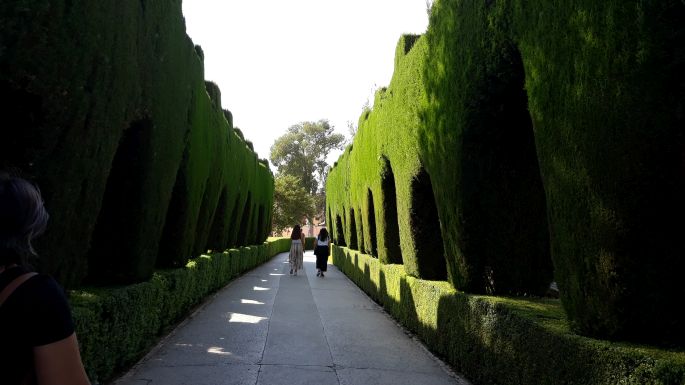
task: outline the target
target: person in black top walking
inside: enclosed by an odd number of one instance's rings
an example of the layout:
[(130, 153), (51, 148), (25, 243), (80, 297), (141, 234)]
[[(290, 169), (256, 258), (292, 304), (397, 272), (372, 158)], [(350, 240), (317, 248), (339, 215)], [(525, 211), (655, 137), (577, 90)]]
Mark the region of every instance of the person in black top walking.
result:
[(324, 274), (327, 270), (327, 265), (328, 257), (330, 254), (330, 243), (331, 243), (329, 235), (326, 229), (322, 227), (316, 240), (316, 244), (314, 252), (316, 256), (316, 260), (317, 276), (324, 277)]
[(36, 255), (31, 243), (32, 239), (44, 231), (49, 217), (45, 209), (39, 190), (26, 180), (0, 172), (0, 330), (2, 334), (0, 346), (0, 381), (3, 385), (26, 384), (55, 385), (59, 384), (82, 385), (89, 384), (81, 359), (69, 307), (63, 290), (51, 277), (31, 272), (25, 259)]

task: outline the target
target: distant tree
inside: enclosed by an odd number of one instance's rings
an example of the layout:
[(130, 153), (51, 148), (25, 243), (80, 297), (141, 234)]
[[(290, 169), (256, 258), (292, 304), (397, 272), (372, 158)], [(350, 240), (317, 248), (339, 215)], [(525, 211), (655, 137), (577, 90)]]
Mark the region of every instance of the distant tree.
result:
[(290, 127), (284, 135), (276, 139), (271, 148), (270, 157), (271, 162), (277, 169), (279, 174), (286, 174), (296, 176), (301, 180), (303, 186), (312, 194), (316, 194), (320, 185), (322, 185), (326, 174), (328, 165), (325, 160), (332, 149), (341, 149), (344, 142), (344, 135), (336, 133), (327, 120), (320, 120), (316, 122), (302, 122)]
[(295, 176), (284, 174), (278, 174), (275, 179), (273, 221), (272, 228), (274, 232), (279, 233), (285, 229), (301, 223), (303, 218), (309, 218), (313, 216), (315, 211), (313, 196), (301, 185), (301, 181)]
[(330, 167), (326, 161), (328, 154), (335, 149), (342, 149), (345, 139), (344, 135), (334, 132), (334, 127), (326, 120), (320, 120), (316, 122), (302, 122), (290, 127), (284, 135), (276, 139), (271, 148), (270, 157), (271, 162), (277, 169), (278, 175), (290, 175), (299, 179), (302, 187), (311, 195), (316, 207), (315, 214), (306, 216), (311, 221), (314, 215), (322, 215), (324, 211), (325, 180)]

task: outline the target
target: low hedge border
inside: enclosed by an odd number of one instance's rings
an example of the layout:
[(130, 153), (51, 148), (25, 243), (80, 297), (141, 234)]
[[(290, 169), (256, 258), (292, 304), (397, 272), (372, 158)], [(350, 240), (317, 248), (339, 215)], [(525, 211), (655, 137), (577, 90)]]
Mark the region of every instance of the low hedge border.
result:
[(71, 291), (69, 297), (84, 364), (90, 378), (94, 383), (109, 380), (118, 372), (134, 363), (144, 355), (155, 342), (190, 311), (194, 306), (241, 274), (265, 262), (275, 255), (290, 250), (290, 240), (286, 238), (270, 238), (264, 244), (205, 255), (190, 260), (184, 268), (156, 271), (149, 281), (121, 287), (89, 288)]
[(422, 339), (429, 349), (441, 357), (475, 384), (664, 384), (685, 384), (685, 352), (664, 350), (646, 346), (597, 340), (576, 335), (571, 332), (559, 300), (477, 296), (455, 291), (448, 282), (422, 280), (406, 275), (402, 265), (381, 264), (377, 259), (356, 251), (333, 245), (332, 250), (333, 263), (372, 298), (383, 306), (389, 313)]
[(314, 250), (315, 240), (316, 242), (316, 237), (306, 237), (305, 240), (305, 250)]

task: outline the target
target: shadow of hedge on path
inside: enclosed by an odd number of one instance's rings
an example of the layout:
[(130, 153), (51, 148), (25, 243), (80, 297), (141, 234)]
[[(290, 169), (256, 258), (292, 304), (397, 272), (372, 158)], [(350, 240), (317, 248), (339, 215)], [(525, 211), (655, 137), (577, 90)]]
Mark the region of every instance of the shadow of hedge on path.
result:
[(149, 281), (125, 286), (84, 289), (70, 292), (70, 300), (83, 361), (91, 381), (104, 382), (140, 359), (157, 341), (159, 337), (165, 334), (195, 306), (238, 276), (267, 261), (275, 255), (290, 250), (290, 238), (271, 238), (263, 244), (204, 255), (189, 261), (184, 268), (158, 270)]
[(428, 348), (475, 384), (685, 384), (685, 351), (669, 351), (648, 346), (604, 341), (575, 335), (571, 332), (559, 300), (545, 299), (497, 297), (470, 295), (454, 290), (448, 282), (422, 280), (406, 275), (402, 265), (384, 265), (371, 256), (333, 245), (333, 263), (373, 299), (379, 303), (407, 328), (418, 335)]

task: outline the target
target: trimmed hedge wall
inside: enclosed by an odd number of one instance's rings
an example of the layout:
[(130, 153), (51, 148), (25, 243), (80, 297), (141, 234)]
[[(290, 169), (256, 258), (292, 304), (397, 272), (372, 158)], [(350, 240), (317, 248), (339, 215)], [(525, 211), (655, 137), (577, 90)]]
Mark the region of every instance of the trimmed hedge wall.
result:
[(195, 305), (239, 275), (265, 262), (276, 254), (289, 251), (291, 241), (286, 238), (269, 240), (261, 245), (228, 250), (224, 252), (201, 256), (188, 261), (184, 268), (157, 271), (148, 281), (127, 286), (114, 288), (86, 288), (70, 292), (70, 299), (83, 361), (91, 381), (104, 382), (120, 371), (136, 362), (158, 339), (187, 314)]
[[(525, 95), (521, 96), (523, 79), (493, 79), (487, 84), (499, 90), (498, 100), (485, 103), (474, 118), (474, 142), (468, 145), (471, 151), (454, 151), (457, 145), (441, 149), (440, 156), (474, 165), (464, 183), (456, 187), (432, 176), (424, 164), (420, 131), (425, 123), (428, 44), (425, 37), (406, 35), (397, 44), (394, 74), (390, 86), (377, 92), (373, 110), (365, 111), (360, 118), (358, 131), (353, 144), (343, 153), (329, 175), (327, 185), (327, 202), (331, 217), (355, 215), (343, 229), (346, 245), (364, 251), (376, 248), (379, 259), (388, 263), (403, 263), (409, 275), (430, 279), (444, 279), (449, 278), (456, 286), (474, 292), (508, 294), (543, 294), (552, 280), (552, 274), (544, 195), (535, 156), (530, 118), (521, 114), (521, 104), (525, 108)], [(449, 199), (460, 204), (459, 209), (448, 214), (470, 224), (468, 228), (454, 227), (445, 211), (444, 201), (438, 200), (432, 186), (449, 187)], [(469, 246), (445, 259), (447, 242), (441, 236), (456, 237)], [(505, 112), (490, 121), (484, 119), (513, 94), (517, 96)], [(517, 138), (526, 127), (530, 131), (522, 142)], [(519, 146), (531, 150), (521, 158)], [(366, 245), (356, 240), (374, 240), (375, 244)], [(505, 130), (497, 129), (504, 124), (513, 125)], [(459, 167), (454, 166), (440, 171), (450, 172)], [(463, 194), (458, 200), (454, 189)], [(336, 221), (333, 231), (339, 232)], [(517, 127), (517, 119), (524, 122)], [(352, 232), (353, 227), (360, 236)]]
[[(439, 0), (433, 5), (427, 38), (429, 49), (425, 71), (428, 102), (420, 131), (422, 156), (436, 184), (435, 188), (452, 278), (457, 287), (472, 290), (470, 268), (477, 263), (469, 260), (482, 251), (492, 224), (473, 208), (487, 202), (503, 220), (531, 226), (528, 230), (510, 225), (513, 234), (498, 232), (506, 242), (522, 234), (529, 234), (530, 244), (542, 251), (548, 242), (543, 235), (549, 227), (551, 253), (562, 301), (574, 328), (583, 334), (618, 339), (654, 341), (668, 345), (685, 343), (685, 314), (672, 305), (685, 295), (679, 272), (685, 271), (685, 245), (682, 241), (685, 186), (682, 163), (685, 92), (685, 4), (681, 1), (578, 1), (553, 4), (543, 0), (490, 2)], [(518, 199), (512, 193), (517, 183), (500, 183), (501, 177), (481, 171), (494, 161), (505, 166), (523, 186)], [(509, 248), (522, 251), (520, 244), (504, 247), (493, 244), (502, 258)], [(539, 175), (544, 187), (546, 205), (542, 205)], [(524, 260), (532, 271), (542, 262)], [(498, 201), (488, 200), (500, 190), (506, 191)], [(490, 141), (501, 138), (511, 149)], [(500, 127), (501, 134), (492, 135), (490, 129)], [(537, 158), (541, 170), (533, 170)], [(483, 154), (490, 148), (500, 151)], [(485, 225), (485, 234), (477, 228)]]
[[(220, 91), (214, 83), (204, 81), (203, 55), (186, 34), (180, 1), (105, 0), (94, 2), (29, 0), (1, 2), (0, 13), (0, 113), (4, 120), (0, 136), (0, 169), (15, 169), (40, 185), (51, 220), (47, 233), (37, 241), (37, 249), (42, 255), (37, 268), (52, 275), (67, 287), (78, 287), (86, 277), (89, 284), (131, 283), (148, 280), (156, 267), (182, 266), (191, 255), (200, 255), (210, 247), (215, 250), (262, 242), (269, 233), (274, 179), (267, 165), (260, 161), (248, 142), (232, 128), (232, 115), (221, 108)], [(236, 237), (240, 229), (230, 221), (236, 211), (253, 215), (245, 221), (245, 237)]]
[(333, 245), (332, 250), (333, 263), (372, 298), (383, 306), (390, 314), (422, 339), (431, 351), (442, 357), (454, 368), (475, 384), (551, 384), (594, 384), (598, 385), (631, 384), (685, 384), (685, 352), (659, 350), (652, 347), (612, 343), (575, 335), (571, 330), (558, 300), (519, 299), (470, 295), (455, 291), (448, 282), (422, 280), (407, 275), (401, 265), (384, 264), (371, 256)]
[[(360, 118), (353, 145), (348, 146), (329, 173), (327, 181), (327, 209), (333, 219), (331, 233), (344, 235), (345, 244), (360, 250), (374, 250), (371, 240), (375, 240), (378, 258), (388, 262), (403, 262), (409, 274), (434, 279), (446, 279), (446, 263), (442, 254), (437, 212), (425, 209), (434, 207), (431, 185), (422, 182), (429, 180), (418, 153), (417, 144), (417, 129), (420, 123), (419, 110), (425, 97), (423, 86), (423, 63), (427, 50), (426, 39), (408, 35), (401, 38), (396, 48), (395, 71), (390, 87), (377, 90), (373, 111), (365, 111)], [(419, 255), (432, 255), (421, 259)], [(437, 245), (436, 251), (429, 249)], [(423, 183), (413, 183), (419, 180)]]
[(313, 250), (315, 247), (316, 237), (306, 237), (305, 240), (305, 250)]
[[(679, 273), (685, 270), (685, 244), (680, 240), (685, 230), (685, 178), (682, 171), (683, 128), (685, 124), (685, 4), (681, 1), (579, 1), (554, 4), (540, 0), (481, 1), (435, 0), (426, 36), (402, 36), (396, 50), (395, 71), (389, 87), (377, 91), (373, 109), (362, 112), (356, 137), (331, 170), (327, 185), (327, 203), (337, 239), (341, 233), (346, 244), (361, 251), (367, 250), (364, 239), (371, 239), (369, 222), (375, 220), (378, 256), (382, 262), (402, 262), (409, 275), (430, 279), (447, 278), (456, 288), (470, 292), (507, 295), (544, 294), (553, 278), (558, 283), (562, 302), (573, 329), (582, 334), (618, 340), (647, 341), (669, 346), (685, 344), (685, 313), (673, 305), (685, 296)], [(398, 234), (401, 257), (389, 248), (397, 245), (394, 234)], [(398, 232), (393, 231), (395, 210)], [(423, 245), (442, 246), (423, 250)]]

